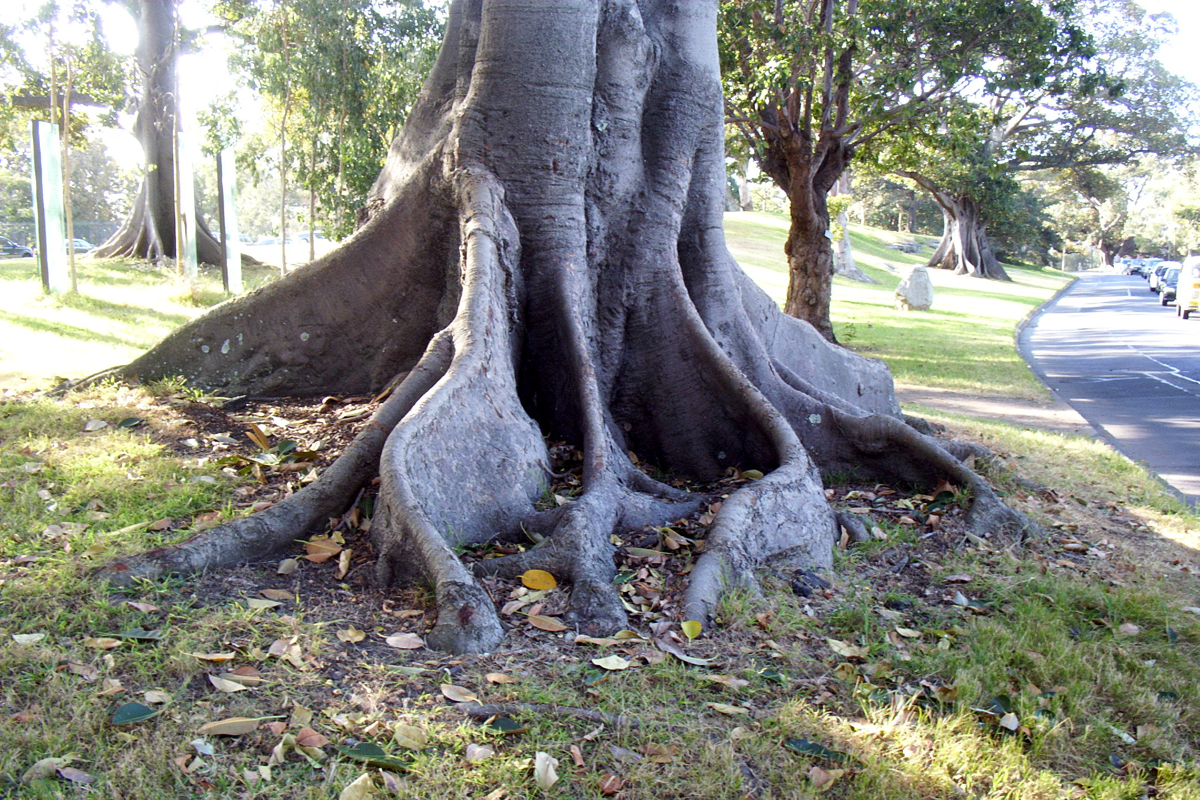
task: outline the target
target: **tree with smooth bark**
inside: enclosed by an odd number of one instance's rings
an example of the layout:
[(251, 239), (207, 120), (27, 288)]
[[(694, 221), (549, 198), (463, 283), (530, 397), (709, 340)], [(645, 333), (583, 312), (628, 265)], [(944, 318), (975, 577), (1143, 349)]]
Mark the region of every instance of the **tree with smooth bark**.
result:
[[(93, 252), (96, 257), (121, 257), (154, 260), (176, 258), (176, 230), (175, 155), (178, 105), (176, 71), (180, 40), (174, 0), (140, 0), (137, 5), (138, 41), (136, 59), (141, 85), (134, 132), (143, 151), (144, 171), (140, 188), (129, 213), (116, 233)], [(221, 246), (202, 219), (197, 216), (197, 256), (202, 263), (222, 264)]]
[[(693, 513), (708, 498), (667, 485), (637, 468), (630, 454), (686, 479), (712, 480), (735, 468), (765, 473), (724, 500), (689, 578), (680, 618), (708, 622), (725, 589), (755, 585), (755, 568), (769, 557), (787, 555), (813, 567), (829, 567), (839, 527), (864, 537), (862, 524), (830, 507), (822, 485), (822, 470), (927, 487), (945, 479), (971, 494), (967, 522), (980, 533), (1027, 526), (963, 460), (980, 449), (934, 437), (909, 424), (898, 409), (887, 367), (830, 344), (808, 324), (785, 315), (731, 260), (721, 231), (725, 184), (722, 98), (716, 46), (716, 3), (668, 0), (456, 0), (438, 60), (372, 191), (372, 218), (338, 250), (247, 296), (230, 300), (177, 331), (122, 371), (130, 378), (184, 377), (191, 384), (232, 396), (381, 391), (387, 398), (321, 478), (266, 510), (197, 534), (185, 542), (111, 563), (103, 574), (114, 581), (198, 571), (263, 557), (346, 509), (377, 474), (380, 482), (371, 531), (380, 583), (421, 576), (436, 593), (437, 621), (426, 642), (456, 652), (488, 650), (503, 638), (498, 615), (478, 577), (546, 569), (571, 586), (568, 617), (582, 632), (609, 633), (627, 625), (615, 579), (613, 532), (659, 526)], [(580, 494), (550, 511), (536, 505), (551, 479), (547, 435), (568, 440), (583, 453)], [(453, 548), (523, 530), (544, 536), (538, 547), (465, 567)]]
[(834, 266), (827, 196), (857, 151), (883, 137), (901, 137), (919, 120), (929, 118), (953, 98), (977, 90), (978, 83), (1024, 84), (1038, 81), (1043, 70), (1072, 53), (1077, 30), (1063, 21), (1072, 0), (1047, 4), (1031, 0), (1003, 3), (984, 0), (723, 0), (720, 29), (729, 120), (743, 132), (761, 166), (789, 198), (790, 227), (785, 249), (790, 279), (784, 311), (814, 325), (828, 340), (835, 341), (829, 314)]

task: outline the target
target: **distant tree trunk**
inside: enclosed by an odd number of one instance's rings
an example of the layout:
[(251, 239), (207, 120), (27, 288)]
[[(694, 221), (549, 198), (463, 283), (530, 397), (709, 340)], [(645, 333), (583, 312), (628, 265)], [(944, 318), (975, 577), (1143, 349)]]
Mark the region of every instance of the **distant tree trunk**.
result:
[(73, 213), (71, 193), (72, 164), (70, 150), (71, 99), (74, 83), (74, 72), (69, 47), (65, 63), (66, 71), (62, 105), (62, 122), (61, 143), (62, 149), (64, 209), (66, 222), (68, 260), (72, 293), (78, 292), (78, 273), (76, 260)]
[(751, 185), (747, 176), (748, 166), (748, 162), (744, 160), (738, 163), (738, 168), (735, 174), (735, 178), (737, 182), (738, 195), (740, 210), (749, 212), (754, 210), (754, 204), (751, 189)]
[[(854, 258), (850, 236), (848, 206), (843, 206), (839, 212), (837, 218), (837, 225), (841, 232), (840, 236), (835, 243), (834, 256), (834, 268), (836, 274), (862, 283), (876, 283), (871, 277), (858, 268)], [(851, 193), (851, 183), (849, 173), (843, 173), (835, 186), (834, 191), (835, 196), (849, 197)]]
[[(137, 63), (142, 82), (142, 91), (135, 123), (135, 133), (143, 150), (144, 170), (141, 186), (129, 214), (115, 234), (93, 252), (98, 257), (123, 257), (153, 260), (176, 257), (176, 233), (174, 184), (175, 164), (173, 135), (178, 105), (176, 95), (176, 52), (174, 38), (174, 0), (141, 0), (138, 27)], [(201, 262), (220, 265), (221, 255), (220, 244), (197, 214), (197, 255)]]
[(932, 196), (943, 212), (944, 228), (942, 240), (927, 265), (934, 268), (949, 269), (959, 274), (1005, 281), (1011, 280), (997, 259), (991, 246), (986, 231), (986, 222), (976, 201), (967, 195), (956, 196), (942, 190), (928, 178), (917, 173), (905, 171), (898, 173), (913, 180)]
[(915, 190), (909, 190), (906, 201), (902, 206), (902, 232), (912, 234), (916, 233), (917, 200)]
[(291, 85), (288, 69), (289, 62), (287, 16), (286, 8), (280, 18), (281, 40), (281, 49), (285, 87), (280, 128), (280, 162), (279, 166), (280, 180), (280, 223), (281, 233), (280, 242), (281, 252), (280, 275), (286, 275), (288, 271), (287, 257), (287, 123), (290, 109)]

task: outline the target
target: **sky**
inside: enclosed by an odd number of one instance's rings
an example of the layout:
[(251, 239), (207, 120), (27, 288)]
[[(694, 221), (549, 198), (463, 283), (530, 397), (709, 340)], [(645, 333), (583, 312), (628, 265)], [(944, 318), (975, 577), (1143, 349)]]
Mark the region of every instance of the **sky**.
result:
[(1196, 58), (1197, 49), (1200, 45), (1200, 3), (1195, 0), (1140, 0), (1140, 4), (1150, 13), (1167, 12), (1174, 16), (1180, 30), (1169, 44), (1160, 51), (1160, 59), (1168, 70), (1189, 80), (1196, 85), (1200, 85), (1200, 59)]

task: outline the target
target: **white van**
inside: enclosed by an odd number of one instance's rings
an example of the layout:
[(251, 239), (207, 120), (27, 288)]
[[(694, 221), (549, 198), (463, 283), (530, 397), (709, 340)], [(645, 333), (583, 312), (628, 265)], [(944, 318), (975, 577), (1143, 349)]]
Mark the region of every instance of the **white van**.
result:
[(1193, 311), (1200, 309), (1200, 256), (1188, 256), (1184, 261), (1178, 280), (1175, 300), (1178, 318), (1187, 319)]

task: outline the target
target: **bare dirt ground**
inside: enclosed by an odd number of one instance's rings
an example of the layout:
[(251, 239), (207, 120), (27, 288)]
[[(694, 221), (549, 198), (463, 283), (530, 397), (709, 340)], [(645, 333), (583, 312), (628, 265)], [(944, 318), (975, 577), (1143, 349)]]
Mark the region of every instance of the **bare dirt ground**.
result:
[(1056, 398), (1043, 402), (1012, 398), (985, 396), (927, 387), (896, 385), (897, 398), (903, 406), (919, 406), (981, 419), (998, 421), (1027, 428), (1037, 428), (1060, 433), (1096, 436), (1097, 432), (1074, 409)]

